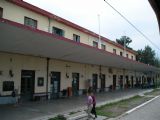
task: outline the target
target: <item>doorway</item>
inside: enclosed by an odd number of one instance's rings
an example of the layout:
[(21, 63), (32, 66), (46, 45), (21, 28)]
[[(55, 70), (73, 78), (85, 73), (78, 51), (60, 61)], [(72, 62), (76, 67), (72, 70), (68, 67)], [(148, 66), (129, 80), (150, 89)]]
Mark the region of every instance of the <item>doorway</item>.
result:
[(34, 89), (35, 77), (35, 71), (29, 70), (22, 70), (21, 73), (21, 100), (24, 101), (28, 101), (33, 100)]
[(54, 99), (59, 97), (60, 89), (60, 79), (61, 73), (59, 72), (51, 72), (51, 86), (52, 84), (51, 91), (51, 99)]
[(119, 86), (120, 84), (120, 89), (123, 89), (123, 75), (120, 75)]
[(96, 92), (97, 90), (97, 85), (98, 75), (97, 74), (93, 74), (92, 77), (93, 81), (92, 84), (93, 92)]
[(102, 74), (101, 77), (101, 91), (105, 91), (105, 74)]
[(130, 87), (129, 78), (130, 77), (126, 76), (126, 81), (125, 88), (129, 88)]
[(78, 91), (79, 93), (79, 73), (72, 73), (72, 80), (73, 78), (72, 83), (72, 90), (73, 96), (78, 96), (79, 95)]
[(113, 75), (113, 90), (116, 90), (116, 75)]
[(131, 86), (133, 89), (134, 85), (134, 80), (133, 82), (134, 78), (135, 77), (131, 76)]

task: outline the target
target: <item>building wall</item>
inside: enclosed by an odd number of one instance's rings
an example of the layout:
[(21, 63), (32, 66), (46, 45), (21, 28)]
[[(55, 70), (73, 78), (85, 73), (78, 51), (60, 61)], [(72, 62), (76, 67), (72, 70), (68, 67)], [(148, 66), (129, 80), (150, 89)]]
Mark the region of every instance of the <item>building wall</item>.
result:
[[(16, 54), (6, 53), (0, 52), (0, 70), (2, 73), (0, 76), (0, 91), (1, 95), (10, 95), (12, 91), (7, 92), (3, 92), (3, 81), (14, 81), (15, 89), (18, 89), (20, 94), (21, 84), (21, 71), (24, 70), (34, 70), (35, 72), (35, 93), (41, 93), (46, 92), (47, 74), (47, 59), (45, 58), (31, 56)], [(53, 59), (50, 59), (49, 61), (48, 88), (49, 93), (51, 90), (51, 82), (50, 73), (53, 72), (60, 72), (61, 74), (61, 79), (60, 90), (67, 89), (68, 87), (72, 87), (72, 73), (79, 73), (79, 89), (86, 89), (87, 87), (87, 80), (92, 80), (92, 75), (97, 73), (98, 77), (98, 82), (97, 84), (98, 88), (101, 88), (101, 81), (99, 76), (100, 74), (100, 66), (96, 65), (83, 64)], [(101, 66), (101, 74), (105, 74), (106, 80), (105, 78), (106, 83), (105, 87), (108, 87), (113, 84), (113, 75), (117, 75), (117, 81), (119, 80), (118, 79), (119, 75), (123, 75), (123, 70), (114, 68), (111, 68), (113, 72), (109, 72), (108, 67)], [(39, 87), (37, 84), (38, 78), (39, 77), (43, 77), (44, 79), (44, 86)], [(134, 72), (130, 71), (126, 71), (124, 75), (131, 75), (135, 76)], [(12, 78), (9, 74), (9, 70), (13, 70), (12, 71), (14, 75)], [(66, 73), (68, 74), (69, 78), (66, 77)], [(139, 76), (140, 73), (137, 73), (137, 76)], [(118, 82), (117, 82), (117, 86), (118, 86)]]
[[(16, 22), (21, 23), (19, 24), (24, 24), (24, 18), (25, 16), (33, 19), (38, 21), (37, 29), (48, 32), (52, 33), (52, 26), (57, 27), (64, 30), (65, 32), (64, 38), (65, 37), (69, 39), (73, 40), (73, 34), (79, 35), (80, 37), (80, 42), (88, 45), (93, 46), (93, 41), (98, 41), (98, 38), (96, 37), (94, 37), (78, 30), (63, 24), (53, 19), (49, 20), (50, 19), (46, 17), (31, 11), (13, 4), (9, 2), (5, 1), (0, 1), (0, 7), (4, 8), (3, 9), (3, 18)], [(106, 50), (112, 53), (113, 53), (113, 48), (116, 49), (117, 53), (117, 55), (119, 55), (121, 50), (123, 53), (123, 49), (113, 45), (105, 41), (100, 42), (106, 45)], [(127, 51), (127, 52), (129, 55), (129, 59), (131, 59), (131, 56), (134, 56), (134, 59), (132, 60), (135, 60), (135, 56), (134, 54)], [(99, 47), (101, 50), (100, 46), (99, 44)]]
[[(160, 75), (159, 76), (156, 74), (146, 75), (142, 72), (138, 72), (134, 71), (120, 69), (116, 68), (112, 68), (103, 66), (94, 65), (77, 63), (72, 62), (53, 59), (50, 59), (49, 62), (48, 84), (48, 92), (52, 92), (51, 87), (52, 87), (50, 74), (52, 72), (60, 72), (61, 74), (60, 91), (69, 87), (72, 87), (72, 73), (79, 73), (79, 90), (83, 90), (88, 88), (87, 84), (88, 80), (92, 80), (92, 75), (97, 73), (98, 77), (98, 81), (97, 85), (99, 90), (101, 87), (101, 80), (99, 76), (101, 72), (101, 74), (105, 74), (105, 86), (107, 91), (111, 84), (113, 84), (113, 75), (116, 75), (116, 89), (119, 89), (119, 83), (120, 75), (123, 75), (123, 84), (125, 88), (126, 81), (126, 77), (127, 75), (131, 84), (131, 76), (133, 76), (133, 80), (134, 86), (136, 83), (136, 78), (142, 82), (142, 75), (146, 78), (152, 76), (150, 77), (155, 78), (155, 82), (159, 83)], [(30, 56), (25, 55), (15, 54), (0, 52), (0, 73), (1, 71), (0, 78), (0, 95), (5, 96), (11, 95), (12, 90), (7, 92), (3, 91), (3, 81), (14, 81), (14, 88), (19, 90), (19, 94), (20, 94), (21, 88), (21, 71), (24, 70), (34, 70), (35, 72), (35, 77), (34, 92), (35, 94), (40, 93), (46, 93), (47, 73), (47, 59), (45, 58)], [(43, 77), (44, 79), (44, 85), (42, 86), (41, 87), (37, 85), (38, 79), (38, 77)], [(12, 70), (13, 74), (12, 78), (9, 74), (9, 70)], [(67, 79), (66, 74), (67, 73), (69, 77)], [(111, 71), (108, 69), (112, 69)], [(157, 76), (156, 78), (154, 77)]]
[(25, 15), (27, 17), (29, 17), (38, 21), (37, 29), (38, 29), (48, 32), (48, 27), (49, 23), (48, 22), (48, 18), (44, 16), (38, 14), (34, 12), (30, 11), (26, 9), (13, 4), (9, 2), (7, 2), (3, 0), (1, 2), (0, 0), (0, 5), (3, 9), (3, 18), (16, 22), (21, 23), (19, 24), (24, 24), (24, 19)]
[[(46, 60), (45, 58), (35, 57), (20, 55), (16, 54), (0, 53), (0, 71), (2, 71), (2, 75), (0, 75), (0, 93), (3, 95), (11, 95), (11, 92), (13, 91), (5, 92), (2, 91), (3, 87), (3, 81), (14, 81), (15, 90), (16, 89), (18, 89), (20, 94), (21, 88), (21, 70), (34, 70), (35, 72), (35, 93), (40, 93), (46, 91)], [(38, 87), (37, 84), (37, 78), (40, 77), (44, 77), (44, 86), (42, 87)], [(9, 74), (9, 70), (12, 70), (14, 74), (12, 78)]]

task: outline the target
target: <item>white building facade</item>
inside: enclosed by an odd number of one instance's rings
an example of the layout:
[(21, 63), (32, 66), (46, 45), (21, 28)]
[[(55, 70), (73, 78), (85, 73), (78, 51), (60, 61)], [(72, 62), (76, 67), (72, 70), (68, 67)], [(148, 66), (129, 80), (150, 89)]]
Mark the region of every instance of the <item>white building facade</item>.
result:
[(55, 15), (34, 6), (21, 0), (2, 0), (0, 3), (0, 72), (0, 104), (12, 103), (12, 99), (11, 94), (14, 89), (17, 89), (21, 100), (23, 101), (45, 99), (52, 99), (61, 97), (74, 96), (85, 94), (88, 87), (93, 87), (94, 92), (103, 92), (111, 90), (126, 89), (137, 87), (145, 87), (152, 86), (159, 83), (160, 75), (160, 71), (159, 69), (136, 61), (136, 52), (128, 49), (126, 49), (124, 56), (124, 47), (106, 38), (101, 36), (101, 42), (98, 43), (99, 35)]

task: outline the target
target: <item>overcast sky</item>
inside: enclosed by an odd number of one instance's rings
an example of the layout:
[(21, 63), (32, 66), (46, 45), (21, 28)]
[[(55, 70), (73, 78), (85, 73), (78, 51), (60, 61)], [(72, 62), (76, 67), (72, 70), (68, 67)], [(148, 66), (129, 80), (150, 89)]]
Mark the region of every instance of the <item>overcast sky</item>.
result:
[[(152, 47), (156, 52), (157, 56), (159, 56), (160, 58), (160, 50), (157, 49), (132, 27), (118, 14), (102, 0), (23, 0), (30, 3), (43, 9), (61, 17), (72, 22), (90, 30), (98, 34), (99, 33), (98, 24), (98, 13), (100, 16), (100, 26), (101, 35), (109, 39), (114, 41), (122, 36), (125, 35), (131, 38), (133, 42), (129, 46), (136, 50), (139, 49), (144, 49), (144, 46), (148, 45)], [(155, 14), (152, 9), (148, 1), (149, 0), (106, 0), (128, 19), (140, 30), (160, 48), (160, 37), (157, 20)]]

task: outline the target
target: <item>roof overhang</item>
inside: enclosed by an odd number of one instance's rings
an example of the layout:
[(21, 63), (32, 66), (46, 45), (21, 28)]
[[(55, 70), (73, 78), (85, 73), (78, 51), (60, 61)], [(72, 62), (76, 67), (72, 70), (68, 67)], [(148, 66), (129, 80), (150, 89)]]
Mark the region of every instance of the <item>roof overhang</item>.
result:
[(156, 14), (159, 25), (159, 30), (160, 28), (160, 0), (149, 0), (150, 3)]
[(4, 19), (0, 19), (0, 51), (3, 52), (16, 53), (20, 54), (38, 56), (57, 59), (81, 63), (99, 65), (129, 70), (140, 71), (145, 72), (150, 71), (157, 72), (155, 71), (160, 71), (158, 68), (151, 66), (135, 61), (116, 55), (111, 53), (85, 44), (79, 43), (77, 43), (72, 40), (54, 35), (47, 32), (42, 31), (25, 26), (21, 24), (9, 21)]
[[(76, 24), (69, 21), (54, 14), (48, 12), (44, 10), (33, 5), (22, 0), (6, 0), (16, 5), (29, 10), (36, 13), (47, 17), (47, 18), (52, 19), (58, 22), (68, 26), (72, 28), (82, 32), (86, 34), (90, 35), (98, 39), (99, 37), (99, 35), (91, 31)], [(109, 39), (102, 36), (101, 35), (101, 40), (106, 42), (112, 45), (119, 47), (120, 49), (124, 49), (122, 48), (125, 47), (111, 40), (109, 40)], [(128, 49), (127, 47), (126, 50), (127, 51), (133, 54), (137, 54), (136, 51)]]

